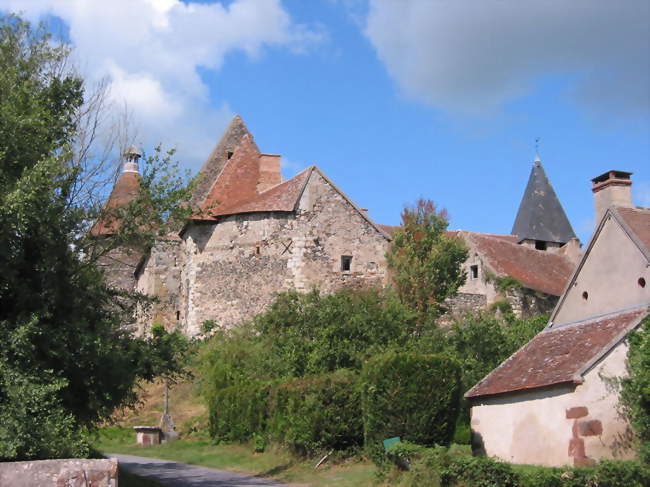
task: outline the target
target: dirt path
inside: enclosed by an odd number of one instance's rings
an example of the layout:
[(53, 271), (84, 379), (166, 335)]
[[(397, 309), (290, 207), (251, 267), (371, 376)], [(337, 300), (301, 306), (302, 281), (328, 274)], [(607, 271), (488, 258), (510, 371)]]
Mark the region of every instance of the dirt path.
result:
[(107, 457), (119, 459), (119, 465), (136, 475), (157, 481), (168, 487), (293, 487), (288, 484), (284, 484), (250, 475), (240, 474), (203, 467), (193, 466), (166, 460), (107, 453)]

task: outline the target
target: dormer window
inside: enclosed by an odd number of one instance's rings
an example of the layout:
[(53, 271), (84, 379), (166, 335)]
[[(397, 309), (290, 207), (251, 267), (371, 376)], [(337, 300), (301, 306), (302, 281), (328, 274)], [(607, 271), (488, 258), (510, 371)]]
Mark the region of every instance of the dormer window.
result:
[(547, 242), (542, 240), (536, 240), (535, 243), (535, 249), (543, 251), (547, 250)]

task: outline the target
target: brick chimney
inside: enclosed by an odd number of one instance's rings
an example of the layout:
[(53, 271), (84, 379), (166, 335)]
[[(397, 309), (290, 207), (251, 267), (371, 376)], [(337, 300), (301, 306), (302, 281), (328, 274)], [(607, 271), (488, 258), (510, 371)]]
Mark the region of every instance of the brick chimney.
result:
[(259, 178), (257, 186), (257, 192), (261, 193), (282, 182), (281, 169), (281, 156), (272, 154), (260, 154), (259, 165)]
[(614, 170), (611, 170), (591, 180), (592, 182), (592, 191), (594, 194), (594, 200), (596, 216), (596, 224), (599, 223), (607, 209), (611, 206), (632, 207), (632, 202), (631, 189), (632, 181), (630, 176), (634, 173)]

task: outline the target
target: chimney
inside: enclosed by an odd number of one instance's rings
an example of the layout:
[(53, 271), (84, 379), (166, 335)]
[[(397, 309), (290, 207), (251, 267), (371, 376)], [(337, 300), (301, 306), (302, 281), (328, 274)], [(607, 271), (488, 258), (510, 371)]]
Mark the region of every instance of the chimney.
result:
[(281, 156), (272, 154), (260, 154), (259, 165), (259, 178), (257, 186), (257, 192), (261, 193), (282, 182), (281, 169)]
[(610, 206), (631, 207), (632, 205), (631, 189), (632, 181), (630, 176), (634, 173), (614, 170), (611, 170), (591, 180), (592, 182), (592, 191), (594, 194), (594, 200), (596, 215), (596, 224), (601, 220), (605, 212)]
[(125, 161), (123, 165), (122, 172), (125, 173), (139, 173), (139, 169), (138, 160), (142, 156), (142, 152), (138, 148), (134, 146), (129, 146), (125, 151), (123, 155)]

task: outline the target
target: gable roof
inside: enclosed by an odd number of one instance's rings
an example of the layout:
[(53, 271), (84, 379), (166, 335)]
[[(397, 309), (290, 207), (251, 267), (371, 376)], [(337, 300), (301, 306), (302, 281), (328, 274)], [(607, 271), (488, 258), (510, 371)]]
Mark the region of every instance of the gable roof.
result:
[(263, 212), (291, 212), (295, 211), (312, 174), (316, 173), (320, 176), (378, 232), (387, 240), (391, 240), (391, 235), (378, 225), (363, 211), (316, 166), (312, 165), (292, 178), (277, 185), (263, 192), (247, 198), (216, 206), (192, 217), (193, 220), (202, 221), (218, 221), (218, 217), (240, 214)]
[(575, 238), (575, 234), (563, 209), (547, 177), (540, 160), (536, 158), (521, 202), (518, 211), (511, 233), (518, 236), (520, 241), (527, 239), (564, 243), (568, 242), (571, 238)]
[(234, 153), (237, 147), (245, 136), (249, 136), (252, 143), (252, 135), (238, 114), (232, 120), (207, 159), (199, 172), (197, 184), (193, 191), (192, 198), (193, 205), (198, 206), (203, 205), (206, 198), (222, 172), (228, 160), (228, 153)]
[(516, 243), (516, 239), (511, 236), (484, 234), (473, 232), (460, 231), (460, 235), (467, 239), (476, 249), (483, 260), (497, 277), (510, 276), (518, 280), (524, 287), (556, 296), (560, 296), (573, 271), (574, 265), (567, 256), (554, 252), (541, 251)]
[(214, 217), (245, 213), (278, 211), (283, 212), (290, 212), (294, 211), (304, 190), (304, 188), (314, 168), (314, 165), (298, 174), (292, 178), (248, 199), (220, 206), (209, 213)]
[(650, 208), (634, 207), (613, 207), (611, 211), (621, 224), (641, 251), (645, 254), (646, 258), (650, 261)]
[(586, 262), (600, 234), (609, 218), (611, 217), (620, 225), (623, 230), (642, 253), (650, 265), (650, 208), (634, 207), (617, 207), (611, 206), (605, 213), (601, 219), (579, 263), (575, 268), (570, 277), (567, 281), (564, 290), (549, 319), (549, 327), (553, 327), (555, 318), (559, 312), (566, 298), (567, 293), (566, 290), (576, 282), (577, 278)]
[(526, 390), (566, 383), (580, 384), (586, 372), (620, 342), (634, 328), (648, 315), (648, 305), (639, 308), (621, 311), (598, 317), (594, 317), (555, 329), (548, 328), (541, 332), (466, 393), (464, 397), (473, 398)]
[[(139, 173), (131, 171), (122, 171), (119, 176), (104, 207), (104, 211), (111, 212), (130, 203), (136, 196), (140, 189), (140, 177)], [(119, 229), (121, 223), (109, 214), (101, 217), (93, 226), (89, 233), (94, 236), (107, 235), (114, 235)]]

